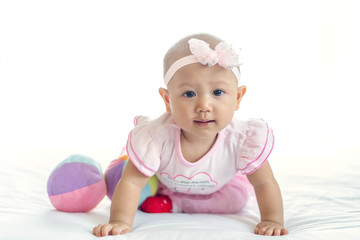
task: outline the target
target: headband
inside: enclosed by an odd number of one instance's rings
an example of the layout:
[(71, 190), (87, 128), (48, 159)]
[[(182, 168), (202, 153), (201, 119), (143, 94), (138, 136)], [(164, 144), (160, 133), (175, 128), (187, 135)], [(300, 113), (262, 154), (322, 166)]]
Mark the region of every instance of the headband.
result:
[(175, 73), (181, 68), (190, 64), (196, 63), (200, 63), (203, 65), (207, 65), (210, 67), (215, 66), (213, 65), (218, 64), (226, 69), (231, 69), (238, 81), (240, 80), (240, 72), (238, 66), (243, 64), (239, 62), (239, 54), (228, 44), (223, 41), (216, 45), (214, 50), (209, 47), (209, 44), (204, 41), (197, 39), (193, 38), (188, 41), (190, 50), (192, 54), (185, 57), (181, 58), (173, 63), (168, 70), (165, 75), (164, 80), (166, 87)]

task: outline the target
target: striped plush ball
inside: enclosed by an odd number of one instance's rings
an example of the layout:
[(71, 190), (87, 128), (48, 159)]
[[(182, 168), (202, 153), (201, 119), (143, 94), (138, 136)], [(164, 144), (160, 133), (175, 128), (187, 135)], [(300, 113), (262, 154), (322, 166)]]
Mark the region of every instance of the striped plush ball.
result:
[(95, 208), (104, 197), (106, 193), (106, 185), (100, 164), (88, 157), (80, 155), (72, 155), (56, 166), (50, 175), (47, 184), (47, 191), (52, 205), (58, 210), (66, 212), (87, 212)]
[[(127, 155), (123, 155), (116, 159), (111, 162), (105, 173), (105, 177), (108, 191), (107, 190), (107, 195), (110, 200), (112, 199), (116, 186), (122, 175), (124, 169), (128, 160), (129, 159)], [(145, 186), (142, 191), (139, 204), (140, 205), (149, 197), (155, 195), (158, 189), (158, 180), (156, 176), (155, 175), (150, 178), (148, 183)]]

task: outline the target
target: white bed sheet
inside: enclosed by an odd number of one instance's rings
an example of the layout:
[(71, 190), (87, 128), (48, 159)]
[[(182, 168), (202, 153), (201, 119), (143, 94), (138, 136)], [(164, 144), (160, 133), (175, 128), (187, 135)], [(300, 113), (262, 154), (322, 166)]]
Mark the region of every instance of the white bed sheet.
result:
[[(360, 239), (360, 152), (359, 148), (341, 150), (323, 149), (326, 153), (310, 157), (281, 157), (273, 161), (272, 165), (283, 193), (285, 212), (285, 225), (291, 233), (280, 239)], [(26, 150), (19, 148), (11, 150), (17, 154), (1, 155), (0, 184), (0, 239), (34, 239), (38, 240), (47, 239), (98, 239), (91, 233), (93, 226), (108, 221), (110, 202), (106, 197), (96, 209), (88, 213), (65, 213), (54, 210), (48, 199), (46, 191), (46, 182), (50, 172), (60, 159), (67, 157), (66, 153), (73, 151), (69, 149), (62, 149), (56, 152), (56, 158), (53, 150), (45, 147)], [(254, 198), (248, 205), (246, 211), (236, 215), (180, 214), (148, 214), (138, 211), (135, 220), (132, 233), (121, 236), (104, 237), (103, 239), (134, 239), (138, 240), (163, 239), (169, 240), (182, 239), (270, 239), (274, 238), (254, 235), (252, 231), (259, 218), (257, 207)], [(104, 149), (98, 149), (97, 156), (106, 155)], [(101, 161), (104, 169), (110, 160)]]

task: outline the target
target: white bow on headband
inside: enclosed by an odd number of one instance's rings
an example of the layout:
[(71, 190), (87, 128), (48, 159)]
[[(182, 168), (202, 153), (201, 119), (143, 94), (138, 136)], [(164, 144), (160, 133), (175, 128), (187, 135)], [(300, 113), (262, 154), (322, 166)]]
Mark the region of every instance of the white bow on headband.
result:
[(230, 69), (238, 66), (242, 64), (239, 61), (239, 54), (228, 44), (223, 41), (216, 45), (214, 50), (209, 47), (209, 44), (204, 41), (197, 39), (193, 38), (188, 41), (190, 50), (192, 54), (196, 56), (200, 63), (204, 65), (213, 66), (217, 64), (227, 69)]

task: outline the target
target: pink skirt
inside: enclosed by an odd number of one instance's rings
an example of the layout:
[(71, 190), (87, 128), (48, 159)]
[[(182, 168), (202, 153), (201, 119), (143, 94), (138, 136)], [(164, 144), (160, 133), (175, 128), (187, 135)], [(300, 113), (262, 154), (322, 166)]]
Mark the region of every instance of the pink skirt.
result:
[(253, 194), (253, 188), (246, 177), (239, 172), (235, 177), (219, 190), (214, 193), (206, 195), (201, 195), (185, 194), (169, 190), (166, 186), (160, 183), (159, 188), (158, 195), (165, 195), (169, 197), (176, 206), (174, 212), (195, 213), (206, 213), (227, 214), (231, 214), (239, 212), (243, 209), (246, 204), (250, 194)]

